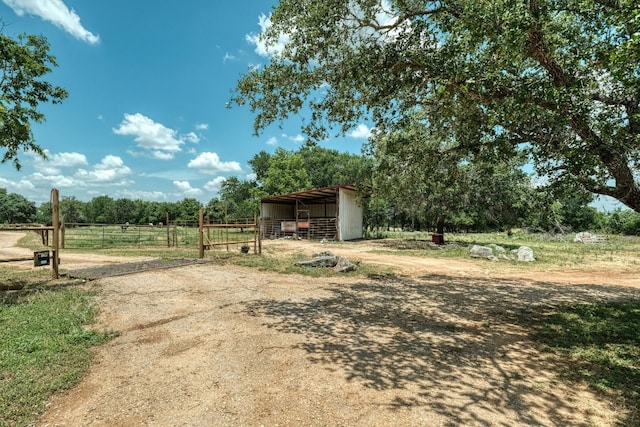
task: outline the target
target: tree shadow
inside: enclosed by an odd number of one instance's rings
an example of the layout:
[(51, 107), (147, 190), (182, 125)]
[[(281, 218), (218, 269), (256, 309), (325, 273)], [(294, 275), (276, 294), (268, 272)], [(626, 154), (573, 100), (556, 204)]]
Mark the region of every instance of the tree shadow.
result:
[[(579, 411), (574, 396), (555, 384), (556, 377), (547, 373), (551, 361), (537, 350), (531, 339), (528, 319), (560, 304), (640, 298), (640, 290), (592, 285), (569, 286), (540, 282), (529, 285), (507, 280), (457, 278), (445, 276), (428, 276), (416, 280), (393, 276), (381, 276), (349, 285), (336, 285), (329, 289), (329, 296), (301, 301), (261, 300), (245, 303), (244, 313), (265, 318), (265, 325), (281, 332), (303, 335), (304, 339), (297, 347), (305, 351), (312, 362), (331, 368), (337, 365), (345, 372), (346, 379), (367, 388), (395, 394), (386, 404), (393, 409), (422, 406), (445, 417), (451, 425), (546, 425), (586, 425), (589, 414)], [(506, 413), (509, 422), (496, 424), (496, 413)]]

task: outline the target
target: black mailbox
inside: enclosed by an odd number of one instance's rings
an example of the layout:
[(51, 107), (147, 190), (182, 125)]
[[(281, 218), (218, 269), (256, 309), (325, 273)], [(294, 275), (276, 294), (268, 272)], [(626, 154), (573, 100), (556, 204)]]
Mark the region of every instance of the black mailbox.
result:
[(49, 265), (50, 263), (50, 252), (48, 251), (38, 251), (34, 252), (34, 266), (36, 267)]

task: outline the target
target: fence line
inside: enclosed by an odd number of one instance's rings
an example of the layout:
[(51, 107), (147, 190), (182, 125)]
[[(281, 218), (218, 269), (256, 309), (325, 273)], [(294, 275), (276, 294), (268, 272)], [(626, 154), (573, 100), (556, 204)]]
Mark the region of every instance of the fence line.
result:
[(117, 225), (109, 224), (65, 223), (62, 229), (62, 247), (66, 249), (100, 248), (131, 247), (141, 248), (146, 247), (173, 247), (186, 246), (195, 247), (197, 243), (197, 227), (186, 223), (174, 222), (170, 224), (157, 225), (123, 224)]

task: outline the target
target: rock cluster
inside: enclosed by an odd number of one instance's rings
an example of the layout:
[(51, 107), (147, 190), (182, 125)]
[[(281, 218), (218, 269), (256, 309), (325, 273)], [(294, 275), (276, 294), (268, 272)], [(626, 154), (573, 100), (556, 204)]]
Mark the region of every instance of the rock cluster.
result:
[(535, 256), (533, 250), (526, 246), (521, 246), (517, 249), (514, 249), (509, 252), (501, 246), (494, 244), (487, 246), (473, 245), (470, 250), (470, 256), (474, 258), (483, 258), (498, 262), (499, 259), (512, 260), (522, 262), (531, 262), (535, 261)]

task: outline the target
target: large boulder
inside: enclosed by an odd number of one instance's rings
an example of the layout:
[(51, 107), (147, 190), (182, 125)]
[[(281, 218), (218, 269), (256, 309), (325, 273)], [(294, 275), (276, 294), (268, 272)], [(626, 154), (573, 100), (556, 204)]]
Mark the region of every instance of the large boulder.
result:
[(493, 255), (493, 251), (491, 247), (477, 245), (473, 245), (470, 250), (470, 256), (474, 258), (482, 258), (492, 260), (497, 260), (497, 258)]
[(530, 262), (535, 261), (534, 251), (530, 247), (522, 246), (517, 249), (512, 250), (509, 256), (506, 252), (506, 249), (498, 245), (492, 244), (488, 246), (473, 245), (470, 250), (470, 256), (474, 258), (479, 258), (488, 259), (494, 261), (498, 261), (498, 256), (503, 259), (510, 260), (516, 260), (522, 262)]
[(512, 250), (512, 253), (517, 256), (517, 261), (524, 262), (531, 262), (535, 261), (535, 257), (534, 252), (531, 248), (525, 246), (521, 246), (520, 248)]

